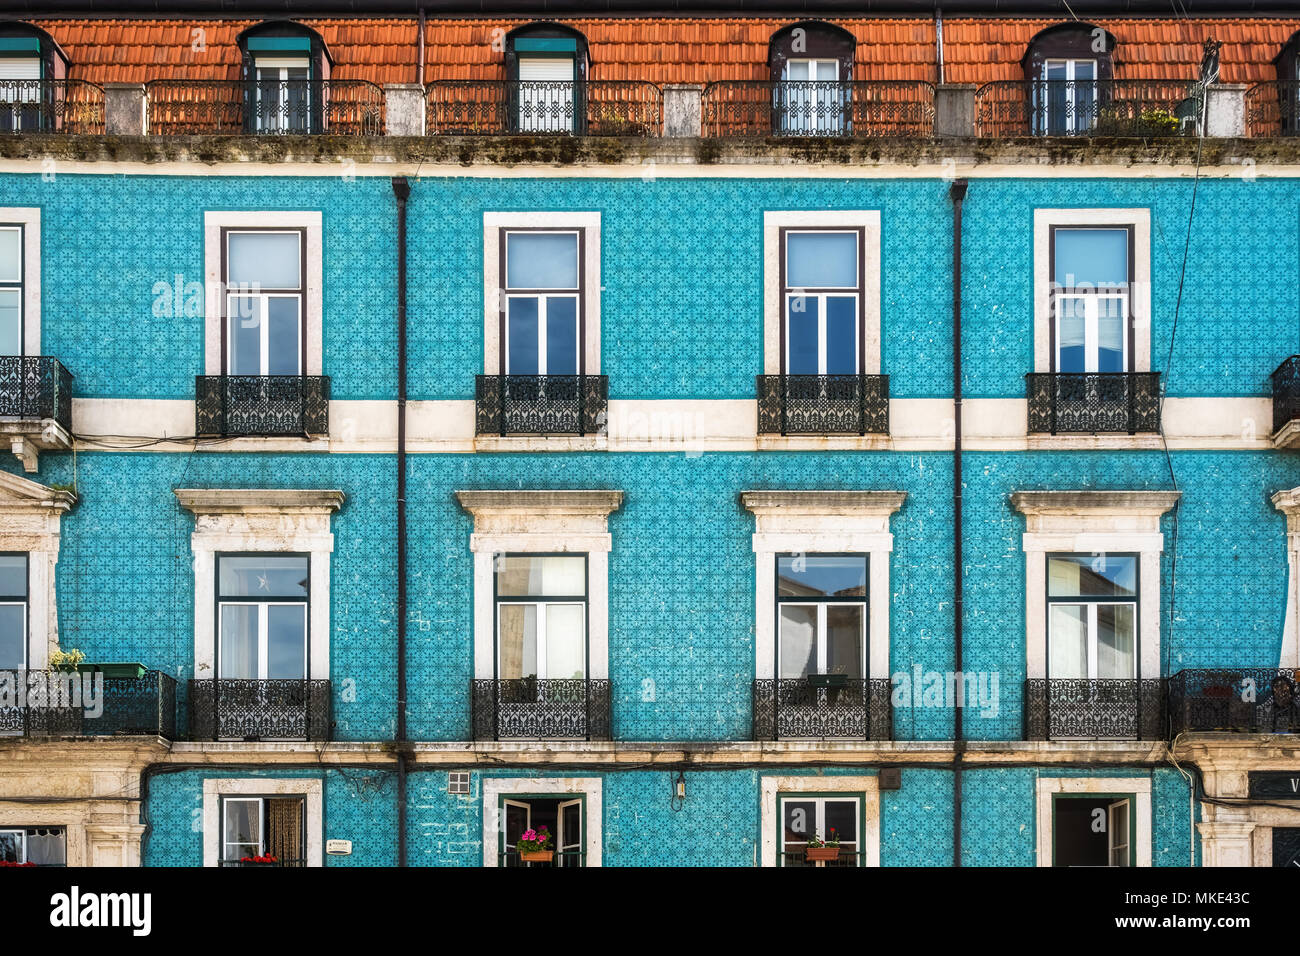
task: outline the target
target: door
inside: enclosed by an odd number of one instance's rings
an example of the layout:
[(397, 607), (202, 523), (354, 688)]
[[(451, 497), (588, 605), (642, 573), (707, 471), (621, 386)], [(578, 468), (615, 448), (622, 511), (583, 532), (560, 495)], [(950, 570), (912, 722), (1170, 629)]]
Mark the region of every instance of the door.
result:
[(557, 846), (560, 852), (558, 865), (568, 867), (580, 867), (584, 865), (583, 803), (581, 799), (561, 802), (558, 807), (558, 833)]
[(1034, 109), (1034, 132), (1038, 135), (1069, 135), (1087, 132), (1095, 123), (1098, 109), (1097, 64), (1092, 60), (1047, 60), (1043, 65), (1040, 82), (1035, 84)]
[(525, 832), (531, 828), (531, 806), (527, 803), (505, 799), (503, 803), (503, 818), (502, 861), (504, 866), (525, 866), (518, 858), (516, 845)]
[(1126, 867), (1131, 865), (1130, 814), (1130, 800), (1122, 799), (1109, 804), (1107, 814), (1109, 865), (1113, 867)]
[(525, 133), (571, 133), (575, 129), (574, 61), (567, 57), (520, 57), (518, 63), (519, 90), (518, 107), (518, 130)]
[(30, 132), (39, 130), (41, 114), (41, 63), (39, 58), (0, 58), (0, 132)]
[(301, 134), (311, 132), (312, 96), (308, 61), (301, 58), (259, 58), (255, 65), (255, 131), (260, 132)]
[(783, 132), (801, 135), (840, 135), (846, 129), (847, 88), (840, 81), (840, 65), (837, 60), (793, 59), (786, 63), (775, 103)]

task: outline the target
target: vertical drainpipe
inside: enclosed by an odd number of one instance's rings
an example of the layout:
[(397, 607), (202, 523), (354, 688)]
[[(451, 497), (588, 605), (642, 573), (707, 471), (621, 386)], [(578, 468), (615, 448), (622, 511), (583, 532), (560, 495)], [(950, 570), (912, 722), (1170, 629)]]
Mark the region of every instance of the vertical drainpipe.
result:
[(954, 737), (953, 867), (962, 867), (962, 760), (964, 749), (963, 714), (965, 680), (963, 673), (963, 627), (964, 605), (963, 548), (962, 395), (962, 314), (961, 307), (962, 285), (962, 211), (968, 187), (967, 179), (957, 179), (952, 184), (949, 192), (953, 207), (952, 245), (953, 249), (952, 276), (953, 298), (953, 377), (954, 433), (953, 467), (954, 653), (955, 684)]
[(418, 11), (418, 28), (417, 51), (418, 60), (416, 81), (418, 85), (425, 86), (425, 37), (426, 29), (425, 10), (422, 5)]
[(398, 359), (397, 372), (398, 385), (397, 412), (397, 495), (396, 506), (397, 528), (397, 672), (395, 736), (398, 774), (398, 866), (407, 866), (407, 802), (406, 798), (407, 717), (406, 633), (407, 605), (406, 461), (407, 338), (406, 285), (407, 203), (411, 188), (405, 177), (393, 177), (391, 183), (397, 206), (397, 316)]
[(936, 4), (935, 13), (936, 50), (937, 70), (937, 82), (942, 86), (945, 82), (944, 50), (943, 31), (943, 16), (941, 6)]

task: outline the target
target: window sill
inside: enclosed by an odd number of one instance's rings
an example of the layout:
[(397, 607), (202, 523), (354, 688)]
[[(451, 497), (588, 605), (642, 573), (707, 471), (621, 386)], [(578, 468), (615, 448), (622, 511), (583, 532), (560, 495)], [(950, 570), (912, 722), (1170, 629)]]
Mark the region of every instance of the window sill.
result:
[(1161, 436), (1157, 433), (1142, 433), (1131, 435), (1123, 433), (1105, 434), (1077, 434), (1031, 434), (1027, 436), (1027, 446), (1029, 450), (1090, 450), (1159, 449), (1163, 447)]
[(571, 435), (523, 435), (511, 436), (479, 435), (474, 438), (474, 448), (475, 452), (563, 452), (604, 451), (608, 450), (608, 436), (604, 434), (583, 436)]
[(790, 435), (758, 434), (756, 447), (760, 450), (789, 451), (818, 451), (851, 450), (865, 451), (878, 450), (889, 450), (894, 446), (890, 435), (872, 434), (863, 436), (853, 435)]

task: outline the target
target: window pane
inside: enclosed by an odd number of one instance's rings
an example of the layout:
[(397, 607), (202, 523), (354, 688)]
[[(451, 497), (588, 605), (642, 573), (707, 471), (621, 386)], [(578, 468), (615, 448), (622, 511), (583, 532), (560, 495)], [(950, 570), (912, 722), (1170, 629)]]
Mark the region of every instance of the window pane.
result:
[(27, 829), (27, 861), (40, 866), (66, 866), (66, 846), (65, 831), (60, 828), (49, 828), (41, 827)]
[(296, 297), (275, 296), (268, 299), (268, 362), (267, 375), (300, 375), (301, 350), (299, 336), (300, 323), (299, 314), (300, 299)]
[(10, 228), (1, 228), (0, 233), (0, 282), (21, 282), (21, 241), (22, 233), (20, 229)]
[(301, 268), (300, 233), (243, 232), (228, 234), (228, 270), (227, 281), (229, 285), (249, 287), (262, 290), (273, 289), (297, 289), (301, 287)]
[(220, 594), (225, 597), (308, 597), (309, 558), (304, 555), (282, 556), (258, 555), (243, 557), (219, 557), (220, 573)]
[(784, 71), (784, 79), (788, 81), (805, 81), (809, 79), (812, 66), (812, 62), (807, 60), (792, 60), (787, 61)]
[(507, 288), (526, 289), (576, 289), (578, 285), (578, 238), (576, 233), (508, 233), (507, 238)]
[(1128, 268), (1128, 231), (1124, 229), (1054, 229), (1055, 280), (1058, 285), (1067, 288), (1126, 285), (1129, 281)]
[(578, 371), (577, 337), (578, 333), (577, 297), (552, 297), (547, 297), (547, 375), (576, 375)]
[(0, 555), (0, 597), (14, 597), (26, 599), (27, 594), (27, 556), (22, 554)]
[(782, 812), (785, 844), (789, 847), (791, 843), (804, 844), (816, 831), (816, 802), (811, 800), (782, 800)]
[(22, 831), (6, 830), (0, 832), (0, 861), (12, 863), (22, 862), (22, 849), (24, 838)]
[(1125, 371), (1123, 359), (1124, 355), (1125, 311), (1123, 299), (1115, 297), (1100, 297), (1096, 303), (1099, 311), (1098, 324), (1098, 358), (1097, 371), (1102, 372), (1120, 372)]
[(21, 292), (16, 289), (0, 289), (0, 355), (22, 355)]
[(1049, 659), (1048, 676), (1052, 679), (1081, 679), (1087, 677), (1086, 606), (1055, 604), (1050, 606)]
[(537, 605), (500, 604), (498, 608), (499, 630), (499, 660), (498, 671), (500, 679), (514, 679), (537, 676)]
[(1099, 554), (1095, 555), (1077, 555), (1051, 556), (1048, 561), (1049, 595), (1055, 597), (1094, 596), (1136, 596), (1137, 558), (1133, 556)]
[(826, 832), (822, 835), (824, 839), (831, 839), (832, 830), (842, 843), (857, 843), (858, 808), (857, 801), (835, 801), (826, 801), (824, 807), (824, 816)]
[(546, 677), (552, 679), (581, 678), (585, 676), (585, 653), (583, 635), (583, 607), (579, 605), (551, 605), (547, 607), (546, 648), (547, 652)]
[(228, 299), (229, 306), (227, 318), (231, 339), (228, 367), (230, 375), (261, 375), (261, 342), (263, 313), (262, 298), (232, 297)]
[(268, 620), (267, 679), (305, 679), (306, 618), (306, 608), (301, 605), (272, 605), (267, 609)]
[(228, 846), (226, 859), (238, 859), (245, 854), (237, 853), (232, 857), (229, 851), (240, 846), (249, 846), (260, 847), (261, 840), (260, 827), (260, 800), (225, 800), (224, 804), (225, 814), (224, 839), (227, 844), (235, 847)]
[(787, 375), (814, 375), (820, 373), (819, 352), (819, 299), (814, 296), (791, 296), (788, 301), (787, 344)]
[(787, 234), (786, 286), (793, 289), (852, 288), (857, 287), (858, 265), (858, 233), (832, 233), (792, 232)]
[(866, 557), (861, 555), (837, 556), (811, 555), (778, 556), (778, 584), (780, 597), (863, 597), (866, 593)]
[(1061, 296), (1056, 299), (1059, 312), (1057, 329), (1058, 343), (1058, 354), (1057, 371), (1064, 373), (1082, 373), (1087, 371), (1087, 358), (1085, 342), (1086, 326), (1086, 300), (1080, 296)]
[(258, 608), (253, 605), (226, 605), (221, 608), (221, 625), (220, 646), (218, 650), (219, 679), (258, 679)]
[(857, 301), (855, 297), (831, 296), (826, 299), (826, 327), (827, 345), (826, 374), (852, 375), (858, 372), (857, 319)]
[(817, 606), (792, 605), (788, 604), (780, 608), (780, 634), (779, 638), (780, 678), (800, 678), (816, 672), (817, 659), (816, 650), (816, 630)]
[(585, 556), (541, 556), (511, 555), (498, 559), (497, 589), (498, 595), (527, 596), (574, 597), (586, 595), (585, 577), (586, 579)]
[(26, 605), (16, 604), (0, 604), (0, 670), (14, 670), (26, 668)]
[(1136, 643), (1134, 606), (1130, 604), (1114, 605), (1102, 604), (1097, 607), (1097, 678), (1130, 679), (1136, 677), (1136, 662), (1135, 655)]
[(827, 610), (827, 673), (847, 675), (853, 678), (863, 678), (862, 662), (863, 656), (863, 608), (859, 606), (829, 606)]
[(507, 356), (506, 373), (516, 375), (537, 375), (539, 370), (538, 355), (539, 300), (535, 297), (512, 297), (507, 300)]

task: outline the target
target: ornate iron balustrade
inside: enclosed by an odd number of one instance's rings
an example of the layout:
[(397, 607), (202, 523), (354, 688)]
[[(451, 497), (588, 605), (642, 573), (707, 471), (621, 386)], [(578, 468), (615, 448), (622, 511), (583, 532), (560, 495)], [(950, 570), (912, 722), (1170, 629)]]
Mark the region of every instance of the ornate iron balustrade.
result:
[(835, 860), (817, 861), (807, 861), (804, 849), (780, 851), (780, 866), (785, 867), (804, 867), (845, 868), (866, 867), (866, 855), (864, 851), (856, 852), (841, 848), (839, 855)]
[(568, 739), (611, 740), (611, 683), (605, 679), (523, 679), (476, 679), (471, 682), (471, 719), (473, 740), (496, 740), (520, 738), (537, 739), (557, 738)]
[(512, 847), (501, 849), (498, 854), (498, 866), (513, 868), (579, 868), (586, 867), (586, 849), (555, 851), (551, 861), (540, 862), (536, 861), (528, 862), (521, 859)]
[(752, 136), (864, 138), (869, 137), (927, 137), (932, 135), (934, 118), (934, 85), (920, 81), (721, 81), (708, 84), (702, 93), (703, 131), (708, 137)]
[(844, 678), (837, 675), (823, 677), (755, 680), (753, 686), (753, 740), (775, 740), (795, 738), (830, 738), (892, 740), (892, 685), (889, 679)]
[(1252, 86), (1245, 93), (1247, 134), (1250, 138), (1269, 138), (1300, 135), (1300, 81), (1293, 80), (1261, 82)]
[(889, 434), (889, 381), (886, 375), (759, 375), (757, 379), (758, 403), (758, 433), (763, 434)]
[(305, 868), (307, 864), (305, 859), (285, 859), (272, 862), (247, 862), (240, 860), (218, 860), (218, 867), (241, 868)]
[(1278, 432), (1290, 422), (1300, 418), (1300, 355), (1293, 355), (1281, 363), (1271, 376), (1273, 400), (1273, 432)]
[(174, 678), (158, 671), (148, 671), (140, 678), (119, 678), (87, 673), (44, 671), (0, 670), (0, 735), (120, 736), (129, 735), (159, 736), (176, 740), (176, 683)]
[(476, 433), (480, 435), (555, 434), (603, 434), (606, 429), (608, 394), (608, 377), (601, 375), (481, 375), (476, 377)]
[(1025, 740), (1050, 740), (1072, 738), (1157, 740), (1165, 738), (1165, 682), (1161, 679), (1028, 679), (1025, 686)]
[(1091, 136), (1156, 137), (1195, 134), (1204, 96), (1198, 82), (1185, 80), (1080, 80), (996, 81), (981, 86), (976, 93), (976, 135), (991, 138), (1009, 138), (1031, 136)]
[(327, 435), (329, 431), (330, 378), (326, 376), (196, 376), (196, 415), (195, 434), (199, 436), (300, 436)]
[(22, 80), (0, 79), (0, 133), (49, 133), (104, 134), (104, 89), (99, 85), (80, 80)]
[(505, 81), (479, 80), (475, 81), (435, 81), (426, 88), (426, 128), (430, 135), (565, 135), (645, 137), (661, 135), (663, 126), (663, 91), (657, 84), (639, 81)]
[(72, 375), (56, 358), (43, 356), (0, 356), (0, 416), (39, 420), (52, 419), (70, 433), (72, 427)]
[(1126, 433), (1159, 432), (1161, 419), (1160, 372), (1131, 372), (1127, 373), (1030, 373), (1026, 375), (1028, 406), (1028, 430), (1031, 434), (1086, 433)]
[(170, 135), (238, 134), (379, 136), (385, 132), (385, 105), (383, 88), (366, 80), (280, 80), (264, 82), (237, 80), (185, 80), (157, 79), (146, 84), (148, 129), (151, 134)]
[(195, 740), (299, 740), (326, 741), (332, 738), (332, 694), (330, 680), (278, 679), (210, 679), (189, 681), (190, 737)]
[(1172, 739), (1180, 733), (1224, 731), (1262, 733), (1300, 733), (1300, 709), (1297, 705), (1297, 697), (1300, 693), (1300, 671), (1291, 669), (1247, 668), (1184, 669), (1168, 679), (1169, 734)]

